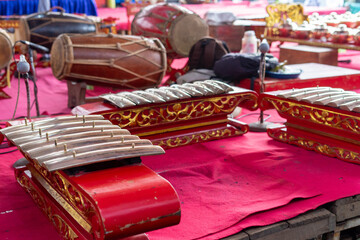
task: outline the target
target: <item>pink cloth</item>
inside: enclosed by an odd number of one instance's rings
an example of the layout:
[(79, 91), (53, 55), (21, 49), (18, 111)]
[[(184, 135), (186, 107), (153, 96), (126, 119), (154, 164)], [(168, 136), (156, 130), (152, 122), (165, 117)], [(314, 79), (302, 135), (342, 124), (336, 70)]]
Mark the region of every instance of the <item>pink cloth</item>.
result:
[[(53, 75), (51, 68), (36, 68), (37, 76), (38, 94), (40, 114), (48, 115), (65, 114), (70, 113), (70, 109), (67, 108), (67, 86), (66, 81), (58, 81)], [(18, 91), (18, 78), (14, 76), (11, 80), (11, 88), (7, 87), (2, 89), (13, 98), (9, 99), (4, 99), (0, 100), (0, 120), (11, 119), (13, 115), (16, 104), (16, 100)], [(20, 79), (19, 101), (16, 112), (15, 118), (27, 116), (27, 96), (24, 79)], [(32, 104), (34, 100), (33, 83), (29, 80), (30, 91), (31, 95), (30, 98)], [(34, 104), (31, 111), (31, 116), (36, 116), (36, 110)]]
[[(217, 239), (237, 232), (247, 227), (265, 225), (294, 217), (299, 214), (340, 198), (360, 194), (360, 166), (324, 156), (273, 140), (264, 133), (248, 133), (242, 136), (167, 150), (165, 155), (141, 158), (145, 164), (170, 181), (179, 195), (182, 211), (182, 219), (179, 225), (147, 233), (151, 239)], [(0, 155), (0, 239), (35, 239), (39, 240), (60, 239), (55, 229), (33, 202), (28, 194), (16, 183), (11, 165), (22, 156), (18, 151)], [(49, 114), (68, 113), (66, 83), (53, 78), (50, 68), (37, 68), (40, 110)], [(15, 77), (12, 81), (12, 87), (4, 90), (14, 98), (7, 100), (0, 100), (0, 119), (7, 119), (12, 116), (17, 90), (17, 82)], [(26, 115), (26, 93), (22, 79), (17, 117)], [(272, 116), (268, 121), (275, 122), (283, 122), (275, 111), (266, 111)], [(239, 119), (247, 123), (257, 121), (258, 114)], [(353, 52), (348, 51), (344, 57), (354, 59)], [(12, 147), (8, 149), (0, 149), (0, 153), (16, 148)], [(243, 109), (241, 116), (250, 112)], [(100, 91), (90, 91), (93, 96)], [(356, 61), (351, 61), (355, 68)], [(179, 61), (179, 65), (184, 61)]]
[[(266, 225), (290, 218), (331, 201), (360, 193), (359, 165), (352, 164), (272, 140), (264, 133), (248, 133), (243, 136), (231, 138), (167, 150), (165, 155), (143, 157), (143, 162), (168, 180), (175, 188), (181, 201), (182, 219), (179, 225), (147, 233), (150, 239), (217, 239), (234, 233), (250, 226)], [(28, 196), (15, 181), (11, 165), (22, 155), (17, 152), (1, 156), (0, 209), (0, 239), (60, 239), (54, 229)], [(273, 116), (268, 121), (279, 121), (276, 112), (270, 111)], [(256, 116), (241, 120), (252, 122)]]

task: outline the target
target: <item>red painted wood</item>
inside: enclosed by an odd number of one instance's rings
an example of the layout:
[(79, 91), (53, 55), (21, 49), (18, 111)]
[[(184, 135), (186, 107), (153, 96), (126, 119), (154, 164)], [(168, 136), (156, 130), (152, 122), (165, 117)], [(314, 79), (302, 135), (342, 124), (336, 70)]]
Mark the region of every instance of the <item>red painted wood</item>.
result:
[[(208, 141), (232, 136), (241, 135), (247, 132), (245, 124), (236, 125), (228, 122), (228, 116), (237, 106), (253, 110), (257, 110), (257, 94), (252, 91), (246, 91), (235, 87), (233, 91), (227, 94), (176, 100), (165, 103), (147, 104), (139, 106), (120, 108), (107, 103), (98, 102), (81, 105), (73, 109), (72, 113), (80, 115), (99, 114), (110, 120), (113, 124), (129, 130), (131, 134), (138, 135), (143, 138), (154, 140), (154, 143), (164, 142), (168, 138), (170, 142), (176, 141), (183, 142), (183, 138), (192, 138), (195, 140), (187, 140), (188, 144), (197, 142), (197, 138), (201, 135), (206, 135), (205, 141)], [(206, 111), (208, 114), (201, 115), (201, 111)], [(129, 117), (133, 118), (133, 122), (128, 121)], [(164, 148), (168, 148), (168, 146), (160, 144)], [(220, 105), (219, 109), (214, 105)], [(228, 129), (226, 134), (224, 129)], [(216, 130), (219, 134), (214, 134)], [(240, 135), (239, 130), (243, 132)], [(205, 126), (203, 125), (208, 122)]]
[[(336, 88), (342, 88), (345, 90), (360, 89), (360, 71), (358, 70), (351, 69), (316, 63), (306, 63), (304, 64), (299, 64), (289, 65), (289, 67), (301, 69), (303, 71), (297, 79), (289, 79), (285, 80), (281, 79), (275, 79), (266, 77), (264, 83), (265, 88), (264, 92), (268, 91), (272, 91), (296, 88), (301, 88), (321, 86), (326, 86)], [(238, 85), (240, 87), (250, 89), (251, 79), (242, 79)], [(260, 79), (255, 79), (254, 90), (259, 93), (260, 91)]]
[[(178, 224), (180, 220), (180, 204), (177, 194), (169, 182), (144, 165), (140, 164), (112, 168), (90, 172), (81, 172), (71, 176), (61, 171), (57, 172), (62, 176), (69, 181), (75, 188), (67, 186), (67, 189), (73, 197), (77, 197), (78, 191), (90, 201), (90, 204), (85, 202), (85, 206), (95, 206), (95, 212), (86, 213), (87, 216), (93, 216), (90, 220), (92, 230), (91, 234), (81, 227), (76, 220), (69, 215), (64, 209), (48, 192), (29, 172), (26, 167), (15, 169), (15, 175), (24, 189), (28, 191), (38, 205), (51, 221), (55, 214), (60, 216), (62, 221), (66, 222), (79, 237), (79, 239), (118, 239), (126, 237), (135, 236), (128, 239), (140, 239), (144, 240), (148, 238), (142, 235), (136, 236), (137, 235), (149, 231), (173, 225)], [(47, 180), (58, 193), (66, 200), (66, 195), (67, 191), (62, 191), (63, 188), (57, 184), (52, 175), (49, 175)], [(60, 234), (64, 235), (61, 229), (65, 226), (59, 222), (53, 222)], [(30, 189), (19, 180), (25, 178), (29, 185), (33, 185)], [(83, 205), (79, 203), (74, 209), (77, 211), (78, 207)], [(73, 202), (67, 200), (67, 202), (74, 207)]]

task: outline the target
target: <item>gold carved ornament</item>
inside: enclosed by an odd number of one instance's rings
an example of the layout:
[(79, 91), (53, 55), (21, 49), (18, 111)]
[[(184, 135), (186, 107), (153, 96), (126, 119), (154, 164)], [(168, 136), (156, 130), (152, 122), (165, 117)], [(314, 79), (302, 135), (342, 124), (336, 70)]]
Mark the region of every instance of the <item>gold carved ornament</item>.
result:
[(54, 184), (56, 188), (67, 201), (68, 202), (76, 209), (83, 218), (87, 220), (88, 224), (89, 223), (93, 222), (95, 218), (99, 219), (99, 218), (98, 214), (90, 200), (85, 196), (71, 183), (60, 173), (60, 172), (56, 171), (52, 173), (52, 181)]
[(78, 238), (77, 234), (73, 231), (70, 227), (59, 215), (55, 214), (53, 215), (52, 216), (52, 221), (60, 233), (63, 237), (64, 239), (69, 240), (74, 240)]
[(158, 145), (162, 147), (166, 147), (170, 148), (184, 146), (189, 144), (196, 143), (204, 142), (209, 140), (240, 135), (244, 134), (244, 132), (237, 129), (233, 131), (229, 129), (216, 129), (218, 130), (206, 131), (208, 132), (197, 133), (190, 135), (186, 135), (179, 137), (171, 138), (164, 140), (160, 140), (158, 143), (155, 139), (154, 144)]
[[(77, 211), (75, 214), (71, 214), (78, 223), (86, 230), (90, 232), (93, 226), (88, 225), (96, 220), (98, 223), (99, 216), (92, 203), (63, 176), (59, 171), (55, 171), (51, 173), (37, 163), (35, 161), (33, 165), (36, 170), (30, 170), (35, 177), (39, 173), (43, 178), (46, 183), (42, 183), (46, 186), (43, 187), (48, 191), (56, 191), (51, 188), (54, 187), (59, 194), (69, 203), (71, 204), (71, 207), (66, 204), (60, 204), (63, 208), (69, 212)], [(85, 223), (83, 219), (87, 219)], [(94, 233), (97, 234), (94, 229), (93, 230)], [(80, 214), (79, 217), (76, 213)], [(71, 209), (74, 208), (75, 210)]]
[(22, 187), (26, 190), (33, 199), (36, 204), (45, 214), (53, 224), (59, 233), (61, 234), (64, 239), (69, 240), (74, 240), (78, 238), (77, 234), (73, 231), (71, 227), (58, 215), (57, 214), (53, 214), (53, 211), (51, 207), (47, 202), (37, 191), (30, 182), (28, 178), (28, 177), (25, 176), (23, 172), (19, 175), (17, 175), (17, 180)]
[(280, 130), (276, 130), (274, 131), (268, 131), (269, 136), (275, 139), (294, 145), (299, 146), (305, 149), (314, 151), (331, 157), (335, 157), (342, 160), (355, 163), (360, 163), (360, 157), (358, 152), (351, 151), (343, 148), (332, 146), (308, 139), (296, 136)]
[(137, 108), (126, 110), (122, 110), (102, 114), (105, 118), (110, 120), (114, 124), (118, 125), (122, 128), (135, 127), (145, 127), (157, 124), (179, 121), (184, 121), (204, 117), (208, 117), (217, 114), (229, 114), (242, 102), (251, 100), (255, 102), (253, 94), (248, 94), (241, 96), (232, 96), (232, 95), (220, 97), (215, 97), (198, 101), (190, 100), (168, 104), (164, 104), (154, 108), (150, 107)]
[(291, 117), (307, 121), (321, 125), (347, 131), (354, 133), (360, 133), (360, 118), (358, 117), (329, 110), (318, 107), (312, 106), (308, 106), (298, 103), (292, 102), (285, 100), (269, 98), (262, 99), (272, 104), (277, 111), (281, 114), (291, 116)]
[(304, 15), (304, 10), (302, 5), (300, 4), (269, 4), (266, 8), (266, 10), (269, 16), (265, 18), (267, 28), (268, 27), (278, 27), (285, 23), (287, 19), (291, 19), (291, 20), (299, 25), (301, 25), (304, 21), (308, 20), (308, 19), (307, 15)]

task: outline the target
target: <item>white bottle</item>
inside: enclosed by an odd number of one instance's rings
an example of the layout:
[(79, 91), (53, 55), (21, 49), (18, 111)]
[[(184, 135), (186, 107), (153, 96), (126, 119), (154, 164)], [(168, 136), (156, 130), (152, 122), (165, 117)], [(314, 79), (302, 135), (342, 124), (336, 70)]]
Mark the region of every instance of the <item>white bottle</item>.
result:
[(242, 47), (240, 53), (255, 54), (257, 53), (258, 49), (258, 45), (260, 41), (256, 38), (255, 33), (255, 31), (249, 30), (251, 31), (247, 31), (244, 33), (244, 37), (242, 39)]

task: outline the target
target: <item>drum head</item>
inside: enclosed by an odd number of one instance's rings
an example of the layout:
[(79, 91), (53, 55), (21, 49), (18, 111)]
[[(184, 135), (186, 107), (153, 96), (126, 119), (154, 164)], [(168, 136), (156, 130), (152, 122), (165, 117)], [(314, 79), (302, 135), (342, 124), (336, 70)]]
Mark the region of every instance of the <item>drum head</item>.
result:
[(67, 66), (66, 61), (69, 54), (69, 53), (65, 52), (70, 49), (65, 46), (67, 41), (69, 38), (65, 34), (61, 35), (55, 40), (51, 49), (50, 59), (50, 63), (54, 76), (58, 79), (62, 79), (64, 74), (66, 74), (68, 70), (67, 71)]
[(13, 44), (10, 37), (6, 32), (5, 30), (0, 29), (0, 69), (4, 68), (8, 65), (11, 60), (12, 56), (12, 46)]
[(184, 57), (188, 56), (191, 48), (197, 41), (204, 37), (209, 35), (209, 31), (208, 26), (205, 21), (195, 14), (191, 14), (189, 15), (184, 15), (176, 19), (174, 25), (173, 23), (172, 28), (170, 31), (170, 41), (176, 53)]

